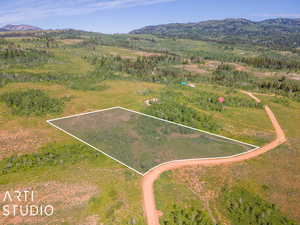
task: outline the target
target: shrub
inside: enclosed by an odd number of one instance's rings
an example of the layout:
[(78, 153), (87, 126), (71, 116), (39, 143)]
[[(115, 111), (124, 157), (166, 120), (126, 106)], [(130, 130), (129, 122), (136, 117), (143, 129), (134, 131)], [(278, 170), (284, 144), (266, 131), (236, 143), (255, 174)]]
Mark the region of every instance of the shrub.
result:
[(274, 204), (268, 203), (258, 196), (250, 192), (243, 188), (239, 187), (235, 187), (230, 190), (224, 190), (223, 196), (221, 201), (223, 206), (226, 214), (233, 224), (253, 225), (251, 224), (260, 225), (297, 225), (286, 217), (276, 208)]
[(172, 210), (169, 214), (165, 216), (167, 218), (162, 221), (162, 225), (189, 225), (187, 224), (196, 225), (213, 225), (213, 223), (210, 219), (208, 215), (203, 211), (192, 207), (188, 208), (182, 208), (176, 205), (173, 205), (173, 209)]
[(229, 95), (224, 96), (225, 98), (224, 102), (220, 104), (219, 99), (220, 95), (215, 94), (215, 93), (203, 91), (197, 91), (194, 91), (193, 95), (187, 97), (187, 101), (200, 108), (205, 110), (212, 111), (219, 111), (219, 112), (223, 111), (228, 107), (237, 107), (258, 108), (262, 108), (262, 104), (256, 102), (251, 99), (245, 97), (233, 96), (229, 94)]
[(217, 68), (213, 73), (212, 79), (211, 79), (213, 83), (217, 83), (223, 85), (231, 87), (235, 87), (246, 86), (251, 85), (255, 79), (255, 78), (248, 73), (247, 72), (234, 70), (234, 68), (230, 65), (222, 64), (217, 67)]
[(271, 101), (275, 103), (280, 104), (285, 106), (289, 106), (290, 104), (290, 102), (287, 98), (283, 97), (273, 97)]
[(223, 63), (217, 67), (217, 70), (220, 71), (234, 71), (235, 69), (233, 65), (227, 64), (223, 64)]
[(113, 73), (119, 73), (127, 75), (126, 79), (133, 79), (145, 81), (165, 83), (169, 83), (175, 79), (183, 79), (187, 77), (191, 78), (191, 74), (188, 72), (171, 66), (175, 64), (181, 63), (181, 58), (177, 56), (165, 55), (159, 56), (143, 56), (136, 59), (125, 59), (118, 56), (88, 56), (84, 58), (97, 67), (95, 73), (99, 75), (98, 78), (101, 76), (105, 79), (111, 79), (116, 75)]
[(74, 163), (79, 162), (85, 159), (89, 159), (93, 160), (101, 155), (99, 152), (92, 150), (87, 146), (83, 144), (72, 144), (64, 145), (52, 144), (43, 148), (42, 148), (40, 152), (32, 154), (27, 154), (20, 156), (14, 156), (4, 159), (0, 163), (0, 175), (2, 175), (15, 172), (22, 171), (29, 169), (48, 166), (55, 166), (65, 164), (70, 164)]
[(5, 102), (12, 110), (12, 113), (18, 115), (44, 115), (48, 113), (59, 113), (63, 112), (64, 102), (69, 99), (64, 98), (58, 99), (49, 97), (46, 93), (41, 90), (37, 89), (31, 89), (24, 91), (18, 91), (10, 92), (6, 93), (1, 96), (1, 100)]
[(199, 112), (193, 108), (189, 106), (184, 100), (184, 96), (179, 93), (174, 92), (170, 91), (166, 91), (161, 94), (159, 102), (153, 104), (146, 109), (145, 113), (167, 120), (175, 122), (200, 129), (203, 129), (211, 131), (215, 131), (219, 128), (217, 124), (211, 116)]
[(0, 49), (0, 55), (1, 63), (11, 63), (15, 64), (18, 63), (25, 64), (28, 66), (35, 65), (47, 62), (47, 60), (54, 56), (48, 52), (44, 50), (40, 50), (27, 48), (28, 49), (17, 48), (16, 46), (12, 45), (5, 49)]
[(10, 43), (5, 39), (0, 37), (0, 45), (6, 45)]
[(300, 65), (299, 61), (295, 60), (288, 60), (285, 58), (278, 57), (272, 56), (274, 57), (266, 56), (258, 56), (256, 57), (244, 57), (242, 60), (243, 62), (248, 64), (249, 65), (260, 68), (272, 69), (276, 69), (280, 70), (283, 69), (294, 70), (298, 70), (300, 69)]

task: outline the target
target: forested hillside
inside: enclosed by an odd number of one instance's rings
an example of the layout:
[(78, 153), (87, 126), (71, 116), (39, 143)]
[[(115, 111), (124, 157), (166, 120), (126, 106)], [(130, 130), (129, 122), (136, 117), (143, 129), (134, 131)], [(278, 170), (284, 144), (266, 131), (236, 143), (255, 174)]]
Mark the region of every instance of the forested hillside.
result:
[(154, 26), (149, 26), (130, 32), (133, 34), (152, 34), (160, 37), (183, 38), (198, 40), (209, 40), (228, 43), (242, 43), (262, 45), (266, 46), (279, 48), (283, 47), (296, 48), (300, 47), (300, 19), (272, 19), (255, 22), (245, 19), (235, 19), (215, 20), (205, 21), (197, 23), (177, 23)]

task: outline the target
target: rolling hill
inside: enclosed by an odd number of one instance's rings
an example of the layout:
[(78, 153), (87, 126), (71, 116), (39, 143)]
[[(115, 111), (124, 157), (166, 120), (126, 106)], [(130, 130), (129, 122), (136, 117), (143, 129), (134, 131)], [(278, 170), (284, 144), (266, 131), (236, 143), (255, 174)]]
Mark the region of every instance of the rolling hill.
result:
[(179, 38), (199, 40), (206, 40), (229, 43), (245, 43), (261, 45), (280, 48), (281, 47), (298, 48), (300, 45), (300, 19), (292, 19), (279, 18), (275, 19), (270, 19), (256, 22), (245, 19), (235, 19), (213, 20), (204, 21), (196, 23), (176, 23), (153, 26), (147, 26), (143, 28), (131, 31), (130, 34), (152, 34), (160, 37)]

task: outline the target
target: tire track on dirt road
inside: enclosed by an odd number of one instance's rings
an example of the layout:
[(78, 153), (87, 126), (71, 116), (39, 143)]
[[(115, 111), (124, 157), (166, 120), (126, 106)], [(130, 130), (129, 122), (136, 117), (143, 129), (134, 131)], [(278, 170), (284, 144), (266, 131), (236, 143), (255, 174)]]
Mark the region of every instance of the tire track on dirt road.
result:
[[(162, 173), (167, 171), (176, 169), (187, 166), (204, 166), (226, 164), (247, 160), (256, 157), (269, 151), (286, 142), (286, 138), (284, 133), (274, 114), (267, 105), (264, 108), (272, 124), (276, 134), (276, 138), (271, 142), (253, 151), (248, 152), (244, 154), (239, 155), (228, 158), (214, 159), (199, 159), (191, 160), (183, 161), (185, 160), (167, 163), (155, 168), (147, 173), (142, 179), (143, 199), (143, 205), (147, 223), (149, 225), (159, 225), (159, 216), (160, 212), (156, 209), (156, 205), (154, 193), (154, 184), (155, 180), (159, 178)], [(261, 100), (249, 92), (241, 91), (242, 93), (246, 94), (252, 98), (260, 104)]]

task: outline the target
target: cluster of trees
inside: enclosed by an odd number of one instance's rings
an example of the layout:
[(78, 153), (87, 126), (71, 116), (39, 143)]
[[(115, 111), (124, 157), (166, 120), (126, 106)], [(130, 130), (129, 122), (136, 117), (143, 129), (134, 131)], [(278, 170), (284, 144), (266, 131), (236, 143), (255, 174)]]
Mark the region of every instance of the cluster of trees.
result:
[(135, 59), (121, 58), (123, 57), (110, 55), (111, 56), (99, 56), (101, 57), (96, 56), (86, 57), (87, 60), (93, 64), (96, 65), (104, 66), (108, 64), (112, 67), (110, 68), (116, 70), (125, 72), (129, 74), (146, 73), (152, 72), (153, 70), (154, 69), (160, 65), (169, 64), (175, 64), (182, 63), (182, 59), (178, 56), (162, 55), (144, 56), (140, 56)]
[(0, 45), (7, 45), (9, 42), (5, 39), (0, 37)]
[[(71, 76), (64, 74), (56, 73), (58, 74), (46, 74), (48, 73), (42, 74), (11, 74), (7, 73), (3, 74), (0, 73), (0, 87), (12, 82), (46, 82), (63, 84), (70, 89), (86, 91), (101, 91), (105, 90), (109, 88), (109, 86), (100, 83), (104, 79), (98, 74), (92, 74), (88, 76), (75, 75)], [(111, 79), (112, 77), (108, 75), (107, 79)], [(101, 73), (104, 74), (106, 73)]]
[(16, 82), (57, 82), (61, 83), (71, 79), (72, 78), (74, 77), (62, 74), (50, 74), (46, 73), (40, 74), (35, 74), (25, 73), (19, 74), (13, 73), (15, 74), (7, 73), (0, 73), (0, 87), (5, 85), (9, 83)]
[[(130, 78), (146, 81), (155, 82), (163, 82), (165, 83), (181, 79), (185, 80), (187, 77), (191, 77), (190, 73), (174, 67), (172, 65), (183, 63), (182, 58), (178, 56), (168, 55), (159, 55), (155, 56), (142, 56), (135, 59), (125, 59), (118, 56), (98, 56), (86, 57), (87, 60), (97, 67), (96, 73), (103, 77), (103, 79), (110, 79), (115, 78), (116, 73), (120, 72), (123, 74), (131, 75)], [(122, 76), (119, 76), (120, 79)]]
[(252, 83), (255, 78), (248, 73), (243, 71), (238, 71), (234, 69), (231, 65), (224, 64), (220, 64), (213, 73), (212, 76), (211, 81), (218, 84), (227, 86), (232, 87), (236, 87), (247, 86)]
[[(47, 73), (43, 74), (18, 74), (0, 73), (0, 87), (12, 82), (46, 82), (63, 84), (67, 86), (67, 87), (75, 90), (90, 91), (101, 91), (105, 90), (109, 88), (107, 85), (101, 84), (102, 79), (104, 78), (98, 77), (101, 75), (95, 76), (98, 74), (92, 74), (88, 76), (84, 75), (85, 76), (77, 75), (79, 76), (74, 75), (72, 76), (64, 74), (56, 73), (58, 74), (51, 74)], [(111, 78), (112, 77), (107, 77), (107, 79)]]
[(276, 97), (273, 97), (271, 101), (275, 103), (280, 104), (285, 106), (289, 106), (290, 104), (290, 100), (288, 98), (280, 96)]
[(73, 45), (73, 47), (81, 48), (82, 47), (91, 49), (95, 49), (97, 45), (98, 46), (100, 45), (107, 46), (117, 46), (125, 48), (131, 48), (131, 49), (135, 48), (133, 45), (133, 44), (127, 36), (123, 35), (119, 35), (113, 34), (115, 35), (97, 34), (92, 34), (94, 35), (89, 35), (89, 37), (84, 39), (85, 40), (81, 42)]
[(242, 60), (240, 56), (234, 54), (227, 51), (210, 51), (200, 50), (194, 51), (196, 50), (190, 50), (192, 51), (188, 51), (187, 54), (189, 56), (200, 57), (205, 60), (214, 60), (224, 62), (239, 62)]
[(14, 44), (10, 44), (5, 48), (0, 49), (0, 55), (1, 63), (20, 63), (28, 65), (34, 65), (38, 63), (45, 62), (47, 62), (49, 58), (53, 57), (53, 55), (46, 51), (32, 48), (21, 48), (21, 47)]
[(257, 103), (254, 101), (250, 99), (245, 97), (231, 96), (227, 96), (224, 98), (224, 102), (219, 102), (219, 98), (220, 96), (214, 93), (207, 92), (203, 91), (198, 91), (193, 94), (193, 95), (188, 97), (189, 102), (201, 108), (202, 109), (213, 111), (217, 111), (221, 112), (221, 111), (225, 110), (226, 106), (229, 107), (238, 107), (257, 108), (261, 108), (262, 104), (261, 103)]
[(229, 65), (221, 64), (213, 73), (211, 78), (209, 81), (213, 83), (230, 87), (249, 89), (265, 90), (273, 92), (290, 97), (297, 101), (300, 101), (300, 82), (296, 80), (292, 80), (285, 77), (277, 78), (258, 78), (246, 72), (241, 71), (237, 71)]
[(163, 92), (159, 98), (159, 102), (154, 103), (145, 110), (145, 113), (151, 115), (164, 119), (182, 124), (200, 129), (208, 130), (211, 131), (215, 131), (219, 129), (219, 125), (214, 121), (213, 117), (198, 111), (192, 107), (187, 104), (189, 103), (185, 101), (184, 96), (174, 92), (167, 91)]
[(70, 29), (66, 29), (62, 30), (54, 30), (49, 32), (37, 33), (37, 35), (34, 35), (42, 38), (46, 38), (63, 39), (79, 39), (85, 37), (96, 36), (94, 35), (98, 34), (100, 37), (102, 34), (92, 32), (78, 30)]
[(199, 209), (193, 208), (195, 207), (183, 208), (177, 205), (173, 205), (172, 211), (168, 214), (166, 215), (162, 221), (162, 225), (217, 225), (212, 222), (207, 213)]
[(43, 148), (40, 152), (32, 154), (27, 154), (20, 156), (12, 156), (8, 158), (4, 159), (0, 162), (0, 175), (21, 171), (28, 169), (41, 167), (46, 166), (52, 166), (70, 163), (74, 163), (79, 162), (86, 159), (90, 159), (92, 160), (96, 158), (101, 156), (101, 154), (95, 151), (90, 150), (86, 145), (81, 144), (61, 145), (53, 144)]
[(63, 110), (65, 101), (70, 99), (64, 98), (53, 98), (49, 97), (46, 93), (41, 90), (37, 89), (28, 89), (30, 90), (20, 91), (8, 92), (2, 95), (1, 95), (0, 99), (6, 103), (11, 109), (13, 114), (20, 115), (38, 115), (36, 116), (44, 115), (48, 113), (61, 113)]
[[(145, 111), (145, 113), (162, 118), (167, 120), (176, 122), (190, 126), (211, 131), (217, 131), (220, 127), (214, 120), (212, 116), (197, 111), (195, 107), (205, 110), (210, 111), (217, 111), (222, 112), (228, 107), (236, 107), (259, 108), (263, 107), (261, 103), (257, 103), (248, 98), (244, 97), (227, 95), (228, 96), (220, 96), (214, 93), (205, 91), (195, 90), (190, 88), (186, 95), (180, 91), (175, 91), (171, 89), (168, 89), (160, 94), (159, 101), (151, 104)], [(224, 102), (219, 102), (219, 97), (225, 97)]]
[(244, 57), (234, 54), (230, 52), (222, 51), (209, 51), (200, 50), (196, 51), (192, 51), (187, 54), (188, 55), (196, 57), (200, 57), (199, 60), (200, 62), (202, 58), (206, 60), (215, 60), (223, 62), (229, 62), (244, 63), (251, 66), (258, 68), (274, 70), (283, 70), (296, 71), (300, 70), (300, 62), (299, 60), (295, 60), (290, 57), (284, 57), (277, 55), (267, 55), (263, 54), (258, 56), (250, 57)]
[(258, 82), (257, 81), (258, 86), (262, 89), (274, 90), (283, 91), (288, 93), (292, 93), (299, 92), (300, 90), (300, 82), (295, 81), (288, 79), (285, 77), (280, 77), (282, 78), (265, 79)]
[(296, 225), (296, 223), (290, 220), (286, 217), (276, 208), (274, 204), (268, 203), (258, 196), (253, 194), (245, 189), (240, 187), (235, 187), (228, 190), (224, 190), (221, 198), (222, 206), (224, 207), (225, 213), (230, 220), (232, 224), (254, 225), (278, 225), (276, 224), (285, 225)]
[(261, 108), (264, 106), (260, 103), (258, 103), (254, 101), (251, 99), (244, 97), (232, 96), (228, 96), (225, 100), (223, 104), (225, 105), (223, 106), (235, 107), (239, 107), (256, 108)]
[(30, 43), (34, 45), (35, 47), (40, 48), (55, 48), (59, 47), (59, 43), (58, 42), (55, 38), (49, 37), (45, 35), (46, 36), (42, 36), (36, 37), (28, 38), (21, 40), (25, 43)]
[(241, 61), (247, 64), (258, 68), (273, 69), (279, 70), (283, 69), (290, 70), (300, 70), (300, 61), (283, 59), (279, 58), (264, 56), (259, 56), (255, 57), (243, 57)]
[(296, 101), (300, 101), (300, 82), (296, 80), (293, 80), (283, 77), (281, 78), (270, 78), (256, 81), (256, 87), (262, 90), (266, 90), (284, 96), (286, 96)]

